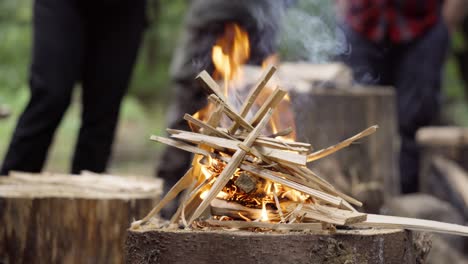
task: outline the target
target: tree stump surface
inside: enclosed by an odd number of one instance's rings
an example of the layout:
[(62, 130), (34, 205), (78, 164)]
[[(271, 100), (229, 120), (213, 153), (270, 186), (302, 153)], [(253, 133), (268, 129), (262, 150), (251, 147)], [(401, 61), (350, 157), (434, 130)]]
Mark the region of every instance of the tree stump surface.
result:
[(159, 180), (97, 175), (69, 176), (61, 175), (31, 175), (15, 173), (8, 177), (0, 177), (0, 245), (0, 262), (5, 264), (18, 263), (122, 263), (124, 258), (123, 247), (126, 235), (126, 230), (134, 219), (139, 219), (151, 210), (158, 198), (161, 188), (161, 184)]
[(398, 144), (395, 97), (393, 89), (386, 87), (350, 87), (346, 89), (336, 89), (314, 88), (304, 91), (291, 90), (291, 95), (296, 120), (298, 140), (311, 143), (315, 150), (322, 149), (348, 138), (373, 125), (378, 125), (379, 129), (373, 134), (325, 158), (309, 163), (310, 167), (328, 180), (338, 188), (363, 202), (365, 211), (371, 213), (377, 213), (384, 202), (384, 198), (392, 197), (399, 194), (399, 185), (397, 164)]
[(144, 228), (139, 230), (129, 230), (125, 248), (127, 264), (148, 263), (221, 263), (225, 264), (236, 263), (324, 263), (332, 264), (337, 263), (369, 263), (396, 263), (401, 264), (416, 263), (417, 250), (413, 250), (412, 232), (400, 230), (378, 230), (374, 229), (338, 231), (338, 233), (332, 235), (309, 232), (290, 232), (286, 233), (235, 231), (220, 231), (162, 230)]

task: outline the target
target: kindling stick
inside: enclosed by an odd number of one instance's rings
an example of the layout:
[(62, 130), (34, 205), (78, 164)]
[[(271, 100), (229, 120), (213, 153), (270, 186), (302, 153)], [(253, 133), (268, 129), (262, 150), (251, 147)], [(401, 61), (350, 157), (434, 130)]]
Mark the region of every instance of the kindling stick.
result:
[[(272, 66), (264, 74), (260, 79), (260, 80), (257, 84), (254, 89), (252, 89), (244, 103), (241, 109), (240, 114), (241, 117), (245, 118), (250, 110), (253, 104), (257, 98), (260, 93), (266, 85), (276, 71), (276, 67)], [(229, 130), (228, 130), (230, 134), (235, 134), (235, 133), (239, 127), (238, 123), (234, 123)]]
[(251, 147), (255, 140), (260, 134), (270, 120), (273, 110), (269, 109), (268, 111), (261, 121), (243, 142), (239, 144), (237, 151), (233, 155), (231, 160), (226, 166), (213, 184), (206, 197), (200, 204), (189, 219), (188, 224), (189, 225), (196, 219), (198, 218), (227, 183), (239, 165), (244, 159), (247, 153), (249, 148)]

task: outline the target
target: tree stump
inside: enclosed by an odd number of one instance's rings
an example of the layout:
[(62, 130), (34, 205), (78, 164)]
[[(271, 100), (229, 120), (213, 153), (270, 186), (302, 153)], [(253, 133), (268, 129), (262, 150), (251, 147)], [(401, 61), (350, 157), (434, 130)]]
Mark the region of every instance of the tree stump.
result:
[(340, 231), (332, 235), (307, 232), (289, 232), (285, 233), (236, 231), (221, 231), (159, 230), (147, 228), (135, 231), (130, 230), (126, 242), (126, 264), (148, 263), (221, 263), (225, 264), (234, 263), (347, 263), (396, 263), (400, 264), (415, 263), (417, 253), (413, 248), (411, 232), (400, 230), (377, 230), (373, 229)]
[(373, 125), (378, 125), (379, 128), (376, 133), (334, 154), (315, 162), (310, 163), (311, 168), (330, 181), (338, 188), (362, 201), (366, 212), (377, 212), (383, 203), (385, 197), (391, 197), (399, 193), (399, 174), (397, 169), (398, 141), (397, 129), (395, 97), (392, 89), (381, 87), (350, 87), (346, 89), (328, 89), (315, 87), (309, 90), (291, 90), (291, 99), (296, 117), (297, 133), (299, 141), (310, 142), (315, 150), (321, 149), (337, 143)]
[(423, 171), (428, 168), (432, 156), (439, 155), (454, 161), (456, 162), (466, 170), (468, 170), (468, 128), (458, 127), (425, 127), (418, 130), (417, 135), (417, 141), (422, 149), (422, 167)]
[(417, 134), (417, 138), (422, 150), (422, 156), (420, 180), (420, 187), (422, 192), (428, 193), (448, 202), (457, 208), (464, 216), (468, 220), (468, 191), (465, 189), (468, 184), (468, 129), (459, 127), (427, 127), (419, 130)]
[(8, 177), (0, 177), (0, 245), (0, 263), (122, 263), (124, 256), (122, 250), (126, 234), (126, 230), (132, 221), (143, 217), (154, 205), (160, 193), (161, 185), (160, 180), (128, 178), (90, 174), (79, 176), (57, 175), (32, 175), (14, 173)]

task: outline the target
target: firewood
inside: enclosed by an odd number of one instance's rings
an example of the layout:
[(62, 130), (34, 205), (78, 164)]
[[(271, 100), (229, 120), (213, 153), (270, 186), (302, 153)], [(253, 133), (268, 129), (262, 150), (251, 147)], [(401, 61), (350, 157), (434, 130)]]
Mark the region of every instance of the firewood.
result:
[(207, 71), (203, 71), (194, 79), (201, 83), (203, 88), (207, 91), (208, 94), (214, 94), (222, 100), (227, 104), (229, 104), (228, 103), (220, 87), (219, 86), (213, 78), (209, 75)]
[(255, 178), (246, 173), (242, 173), (237, 179), (234, 183), (239, 188), (246, 193), (250, 193), (251, 192), (256, 188), (257, 182)]
[(222, 105), (218, 105), (214, 111), (213, 111), (208, 120), (206, 123), (207, 124), (213, 127), (218, 127), (221, 121), (224, 111), (224, 106)]
[[(185, 114), (184, 119), (192, 123), (201, 128), (204, 128), (204, 135), (211, 135), (213, 134), (223, 138), (230, 139), (239, 143), (241, 142), (237, 139), (224, 132), (213, 127), (208, 124), (203, 122), (204, 121), (199, 120), (188, 114)], [(251, 148), (251, 154), (255, 156), (261, 160), (267, 162), (271, 164), (272, 162), (255, 148), (253, 148), (255, 147)], [(216, 145), (213, 146), (216, 148)]]
[(326, 232), (322, 230), (322, 224), (318, 223), (287, 223), (289, 224), (281, 223), (259, 222), (250, 221), (252, 222), (240, 221), (223, 221), (213, 220), (209, 219), (209, 220), (204, 221), (211, 226), (216, 226), (228, 228), (239, 229), (260, 228), (265, 229), (269, 229), (279, 231), (307, 231)]
[(208, 135), (212, 135), (220, 137), (222, 137), (233, 140), (237, 140), (235, 138), (222, 131), (221, 131), (198, 119), (188, 114), (185, 114), (184, 117), (185, 120), (192, 123), (200, 128), (202, 128), (206, 131), (205, 132), (204, 134)]
[[(212, 215), (224, 216), (228, 216), (237, 219), (242, 219), (247, 218), (255, 220), (262, 218), (262, 209), (250, 208), (236, 203), (214, 198), (210, 204), (211, 211)], [(267, 215), (270, 221), (278, 221), (280, 220), (279, 216), (276, 211), (272, 210), (266, 210)]]
[(292, 133), (293, 132), (293, 128), (291, 127), (289, 127), (285, 129), (273, 134), (267, 136), (273, 138), (281, 136), (286, 136)]
[[(255, 142), (254, 144), (257, 145), (269, 147), (283, 150), (287, 150), (301, 153), (301, 154), (305, 152), (306, 153), (310, 151), (311, 147), (311, 145), (306, 143), (296, 142), (290, 142), (278, 139), (272, 138), (263, 137), (259, 137)], [(236, 135), (235, 138), (240, 139), (245, 139), (245, 135)]]
[(332, 204), (336, 206), (340, 206), (342, 202), (342, 199), (338, 197), (329, 194), (303, 185), (291, 180), (291, 177), (286, 174), (283, 174), (278, 172), (274, 172), (269, 170), (265, 170), (257, 167), (250, 164), (242, 163), (239, 167), (244, 170), (253, 174), (271, 181), (276, 182), (294, 189), (314, 197), (328, 203)]
[(362, 227), (387, 228), (395, 228), (412, 230), (417, 231), (440, 233), (447, 234), (451, 234), (463, 236), (468, 236), (468, 227), (459, 225), (440, 222), (436, 221), (402, 217), (388, 216), (384, 215), (368, 214), (367, 216), (367, 220), (361, 223), (353, 224), (353, 226)]
[[(320, 188), (326, 191), (331, 194), (341, 197), (344, 200), (352, 204), (361, 207), (363, 203), (354, 198), (339, 191), (335, 189), (335, 187), (319, 176), (306, 167), (289, 167), (289, 170), (290, 169), (306, 178), (306, 179), (311, 181), (315, 183), (320, 186)], [(353, 211), (356, 210), (346, 203), (342, 204)]]
[[(349, 211), (317, 204), (305, 204), (299, 211), (305, 213), (305, 221), (309, 218), (315, 220), (332, 224), (341, 225), (346, 225), (363, 222), (367, 219), (367, 215), (363, 213)], [(290, 211), (296, 206), (295, 202), (290, 204), (285, 204), (285, 211)]]
[(372, 134), (377, 130), (378, 126), (374, 126), (370, 127), (363, 131), (333, 146), (328, 147), (328, 148), (317, 151), (308, 155), (307, 160), (307, 162), (311, 162), (329, 155), (343, 148), (347, 147), (355, 141), (364, 137), (368, 136)]
[(242, 117), (236, 113), (234, 109), (233, 109), (221, 99), (215, 95), (213, 94), (208, 97), (208, 100), (216, 105), (222, 105), (224, 113), (233, 121), (243, 127), (249, 132), (253, 130), (253, 126), (247, 121)]
[(209, 152), (200, 148), (178, 141), (166, 138), (153, 135), (149, 138), (154, 141), (155, 141), (174, 147), (184, 150), (188, 152), (205, 156), (210, 156)]
[(254, 126), (260, 121), (267, 110), (271, 108), (275, 108), (281, 101), (287, 93), (286, 91), (279, 89), (281, 88), (276, 88), (273, 92), (267, 99), (266, 101), (257, 112), (253, 118), (251, 119), (250, 123)]
[(131, 225), (131, 229), (137, 229), (143, 224), (156, 215), (166, 205), (175, 198), (176, 198), (178, 194), (188, 187), (192, 182), (193, 178), (192, 171), (190, 168), (183, 177), (175, 184), (158, 204), (142, 219), (138, 221), (134, 221)]
[[(223, 138), (209, 136), (191, 132), (176, 130), (168, 130), (172, 138), (174, 138), (198, 144), (199, 143), (203, 143), (211, 146), (216, 149), (222, 150), (224, 149), (237, 150), (239, 142)], [(256, 146), (256, 149), (263, 155), (269, 158), (282, 162), (289, 164), (301, 165), (305, 165), (306, 161), (306, 156), (297, 153), (270, 148), (268, 147)]]
[[(256, 99), (267, 83), (276, 71), (276, 68), (272, 65), (262, 76), (257, 84), (254, 89), (252, 89), (250, 93), (248, 95), (242, 107), (240, 112), (240, 116), (244, 118), (246, 117)], [(229, 130), (228, 130), (230, 134), (235, 134), (235, 133), (238, 128), (239, 127), (237, 123), (234, 123)]]
[(243, 160), (247, 153), (246, 148), (251, 147), (253, 143), (270, 120), (273, 111), (271, 108), (258, 125), (254, 129), (251, 133), (248, 138), (245, 139), (243, 143), (239, 144), (238, 148), (232, 157), (232, 159), (223, 170), (214, 183), (210, 189), (207, 196), (200, 204), (193, 214), (188, 222), (190, 226), (190, 224), (201, 215), (202, 212), (207, 208), (210, 203), (222, 189), (224, 187), (240, 164)]

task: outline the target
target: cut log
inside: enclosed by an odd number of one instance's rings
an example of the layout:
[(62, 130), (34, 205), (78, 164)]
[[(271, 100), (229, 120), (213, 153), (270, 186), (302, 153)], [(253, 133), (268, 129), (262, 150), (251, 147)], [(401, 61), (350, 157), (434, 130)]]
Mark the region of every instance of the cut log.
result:
[(325, 263), (366, 263), (371, 264), (389, 263), (414, 264), (416, 259), (412, 241), (412, 236), (411, 232), (399, 230), (355, 230), (339, 231), (332, 235), (321, 232), (288, 232), (284, 233), (272, 232), (225, 231), (221, 230), (206, 231), (166, 230), (158, 230), (147, 228), (135, 231), (130, 230), (126, 243), (126, 263), (130, 264), (145, 263), (195, 263), (221, 263), (225, 264), (236, 263)]
[(468, 142), (468, 129), (460, 127), (427, 127), (419, 130), (417, 134), (417, 139), (418, 143), (421, 147), (421, 162), (420, 179), (419, 177), (421, 191), (435, 196), (450, 203), (463, 213), (468, 220), (468, 192), (466, 188), (468, 181)]
[(462, 212), (467, 220), (468, 218), (468, 190), (466, 189), (468, 185), (468, 173), (460, 166), (456, 162), (436, 154), (431, 154), (425, 157), (425, 162), (426, 162), (421, 179), (421, 188), (423, 192), (428, 193), (437, 197), (442, 200), (446, 201)]
[(320, 160), (311, 162), (307, 165), (334, 185), (344, 178), (335, 179), (337, 174), (328, 168), (329, 164), (336, 164), (347, 182), (348, 189), (340, 190), (362, 201), (366, 212), (377, 212), (383, 203), (385, 197), (391, 197), (399, 193), (399, 177), (397, 167), (397, 142), (396, 110), (394, 93), (392, 89), (372, 87), (353, 87), (347, 90), (329, 89), (321, 89), (317, 87), (308, 91), (300, 91), (292, 90), (290, 94), (296, 120), (298, 141), (311, 143), (316, 150), (323, 149), (336, 144), (358, 133), (364, 128), (377, 124), (379, 128), (376, 133), (366, 138), (361, 139), (350, 146)]
[(160, 194), (161, 184), (160, 180), (110, 176), (96, 176), (90, 173), (82, 176), (54, 175), (37, 175), (13, 173), (8, 177), (0, 177), (0, 235), (0, 263), (122, 263), (123, 257), (122, 246), (125, 240), (126, 230), (132, 220), (141, 218), (151, 209)]
[[(275, 77), (270, 81), (270, 85), (273, 86), (280, 84), (285, 84), (299, 90), (306, 91), (315, 84), (316, 85), (325, 85), (342, 89), (349, 89), (353, 83), (352, 70), (342, 63), (318, 64), (313, 64), (301, 62), (297, 63), (293, 63), (287, 62), (288, 63), (283, 63), (278, 66), (278, 71)], [(263, 70), (260, 67), (248, 65), (244, 66), (245, 78), (252, 78), (252, 76), (259, 76)], [(252, 83), (256, 80), (248, 79), (248, 82)]]

